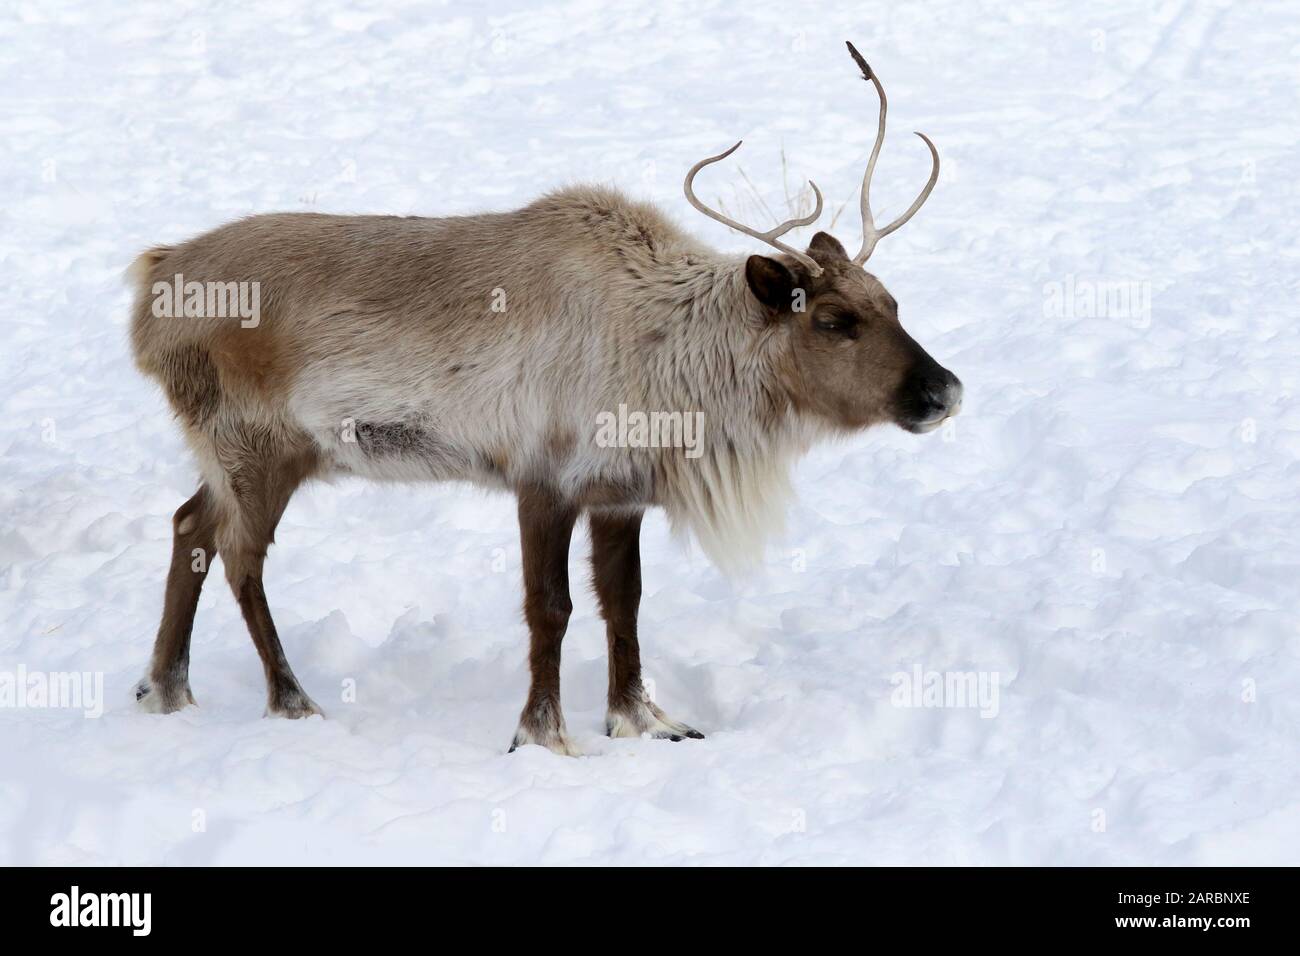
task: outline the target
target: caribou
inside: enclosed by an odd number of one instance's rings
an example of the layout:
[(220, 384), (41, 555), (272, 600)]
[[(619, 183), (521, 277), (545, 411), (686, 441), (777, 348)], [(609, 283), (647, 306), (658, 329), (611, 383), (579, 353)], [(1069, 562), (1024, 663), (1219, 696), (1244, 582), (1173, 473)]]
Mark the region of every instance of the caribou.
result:
[[(655, 208), (598, 186), (555, 191), (516, 211), (441, 218), (268, 213), (228, 224), (183, 243), (144, 251), (127, 273), (137, 292), (129, 334), (137, 367), (160, 385), (199, 467), (200, 484), (173, 517), (173, 549), (154, 650), (135, 698), (148, 712), (169, 713), (195, 703), (188, 678), (192, 625), (210, 557), (218, 554), (265, 671), (268, 715), (296, 718), (322, 713), (295, 677), (278, 638), (264, 589), (263, 562), (293, 492), (314, 477), (350, 475), (385, 481), (460, 481), (512, 492), (517, 498), (531, 684), (510, 750), (528, 743), (575, 755), (560, 706), (560, 646), (571, 614), (568, 559), (574, 527), (585, 516), (590, 532), (592, 582), (606, 630), (610, 663), (606, 731), (611, 737), (700, 738), (702, 733), (662, 711), (643, 686), (637, 624), (642, 589), (639, 537), (644, 510), (657, 506), (722, 569), (737, 568), (778, 529), (790, 494), (790, 465), (816, 441), (889, 422), (916, 434), (934, 430), (961, 408), (962, 384), (902, 329), (897, 302), (864, 266), (880, 240), (908, 222), (931, 194), (939, 172), (938, 150), (927, 136), (933, 172), (910, 208), (880, 229), (872, 217), (869, 190), (885, 134), (887, 100), (879, 79), (851, 43), (852, 58), (879, 98), (879, 125), (861, 185), (862, 246), (853, 257), (827, 232), (818, 232), (802, 252), (780, 238), (819, 219), (824, 199), (814, 183), (815, 210), (762, 232), (707, 207), (693, 191), (696, 176), (740, 147), (698, 161), (684, 179), (685, 198), (699, 212), (771, 247), (776, 255), (727, 256), (693, 239)], [(258, 290), (259, 321), (155, 308), (157, 294), (195, 282)], [(697, 416), (701, 426), (693, 444), (597, 440), (602, 422), (619, 409)]]

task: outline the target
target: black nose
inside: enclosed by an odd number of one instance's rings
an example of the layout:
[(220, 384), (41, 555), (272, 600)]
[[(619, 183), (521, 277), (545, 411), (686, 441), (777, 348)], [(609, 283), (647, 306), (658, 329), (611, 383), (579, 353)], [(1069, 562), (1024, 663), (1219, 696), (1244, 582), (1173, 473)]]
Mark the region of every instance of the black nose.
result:
[(963, 394), (962, 382), (952, 373), (936, 364), (913, 378), (910, 391), (909, 411), (914, 424), (923, 427), (934, 425), (960, 411)]
[(963, 393), (962, 382), (952, 373), (945, 369), (939, 369), (940, 374), (926, 381), (923, 387), (923, 402), (929, 407), (946, 415), (954, 414), (961, 404)]

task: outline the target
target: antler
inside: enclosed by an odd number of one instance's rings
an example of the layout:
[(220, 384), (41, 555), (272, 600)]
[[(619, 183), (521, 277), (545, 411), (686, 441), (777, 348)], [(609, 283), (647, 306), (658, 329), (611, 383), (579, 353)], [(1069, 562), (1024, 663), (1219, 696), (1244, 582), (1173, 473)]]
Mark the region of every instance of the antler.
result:
[(726, 158), (739, 148), (743, 141), (739, 141), (721, 154), (703, 159), (692, 167), (685, 178), (684, 190), (687, 200), (701, 213), (738, 231), (760, 240), (793, 257), (803, 265), (815, 276), (822, 274), (822, 269), (812, 258), (780, 241), (779, 237), (797, 227), (811, 224), (821, 215), (823, 207), (823, 197), (815, 183), (809, 182), (816, 196), (816, 207), (810, 215), (786, 221), (765, 232), (759, 232), (705, 206), (695, 195), (692, 188), (694, 177), (702, 168)]
[(867, 261), (879, 239), (893, 232), (907, 222), (919, 209), (929, 196), (937, 181), (940, 163), (936, 147), (924, 133), (916, 132), (929, 148), (933, 161), (932, 172), (926, 185), (905, 213), (882, 229), (877, 230), (870, 210), (869, 199), (870, 186), (885, 134), (887, 106), (886, 95), (878, 78), (851, 42), (846, 42), (849, 52), (863, 73), (863, 78), (874, 84), (880, 100), (879, 122), (877, 135), (864, 176), (861, 197), (861, 211), (864, 235), (862, 247), (853, 261), (860, 265)]

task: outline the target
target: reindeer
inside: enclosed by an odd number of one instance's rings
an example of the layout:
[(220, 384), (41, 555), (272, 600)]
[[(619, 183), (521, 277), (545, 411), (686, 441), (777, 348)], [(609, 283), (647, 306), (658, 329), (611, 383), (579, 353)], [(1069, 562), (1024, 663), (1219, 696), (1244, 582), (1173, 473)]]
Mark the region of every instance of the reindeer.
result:
[[(701, 213), (774, 247), (778, 255), (720, 255), (688, 236), (652, 207), (590, 185), (553, 192), (517, 211), (446, 218), (280, 214), (254, 216), (140, 255), (128, 274), (137, 289), (130, 336), (138, 368), (159, 383), (198, 462), (202, 484), (174, 515), (173, 551), (153, 658), (135, 696), (145, 710), (167, 714), (194, 702), (188, 678), (191, 629), (209, 558), (217, 553), (265, 669), (268, 715), (296, 718), (322, 714), (290, 670), (262, 586), (265, 555), (290, 497), (307, 479), (341, 474), (400, 481), (463, 481), (514, 492), (518, 502), (531, 684), (512, 747), (533, 744), (574, 755), (560, 706), (560, 652), (571, 610), (567, 560), (575, 524), (585, 513), (590, 529), (592, 580), (606, 628), (609, 657), (607, 732), (611, 737), (700, 738), (698, 730), (665, 714), (643, 689), (637, 629), (641, 584), (639, 535), (644, 509), (656, 505), (724, 569), (756, 554), (779, 524), (790, 493), (789, 465), (816, 440), (891, 422), (917, 434), (934, 429), (960, 409), (962, 385), (901, 328), (895, 298), (863, 267), (878, 242), (912, 218), (936, 185), (940, 158), (931, 140), (932, 175), (910, 208), (883, 228), (876, 228), (869, 205), (870, 185), (884, 137), (887, 103), (881, 83), (851, 43), (850, 54), (879, 96), (879, 127), (860, 190), (864, 240), (855, 257), (824, 231), (802, 253), (779, 238), (821, 216), (821, 192), (812, 213), (761, 233), (703, 205), (692, 188), (696, 175), (740, 146), (697, 162), (684, 179), (685, 198)], [(701, 448), (608, 446), (594, 440), (596, 418), (620, 406), (703, 414)], [(256, 283), (262, 313), (255, 323), (202, 314), (158, 315), (150, 291), (180, 283)]]

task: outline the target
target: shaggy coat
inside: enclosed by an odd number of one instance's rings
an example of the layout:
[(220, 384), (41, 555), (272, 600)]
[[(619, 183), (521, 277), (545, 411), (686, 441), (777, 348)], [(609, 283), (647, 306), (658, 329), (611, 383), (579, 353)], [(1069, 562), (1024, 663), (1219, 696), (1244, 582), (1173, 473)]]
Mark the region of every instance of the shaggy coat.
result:
[[(885, 99), (879, 80), (851, 44), (848, 51), (880, 96), (880, 123), (862, 189), (863, 246), (854, 258), (823, 232), (802, 253), (777, 239), (821, 213), (820, 192), (813, 213), (761, 233), (707, 208), (691, 190), (696, 173), (736, 149), (699, 161), (686, 177), (685, 196), (698, 210), (778, 249), (778, 257), (721, 255), (696, 242), (650, 207), (595, 186), (558, 191), (514, 212), (447, 218), (294, 214), (253, 217), (139, 256), (129, 273), (136, 289), (130, 338), (138, 367), (160, 384), (198, 461), (203, 483), (175, 514), (173, 550), (153, 659), (135, 694), (143, 707), (166, 714), (194, 702), (188, 677), (192, 623), (211, 557), (218, 553), (266, 672), (269, 713), (293, 718), (319, 713), (285, 659), (263, 587), (263, 564), (276, 527), (295, 489), (312, 476), (348, 474), (393, 481), (463, 481), (514, 492), (518, 499), (531, 685), (513, 745), (538, 744), (572, 755), (560, 706), (560, 648), (571, 610), (567, 559), (574, 526), (585, 515), (592, 541), (592, 580), (606, 626), (610, 667), (606, 730), (613, 736), (700, 737), (692, 727), (668, 717), (646, 693), (641, 677), (637, 621), (641, 589), (639, 534), (643, 510), (656, 505), (724, 569), (755, 561), (783, 516), (791, 462), (819, 437), (891, 422), (915, 433), (935, 429), (960, 409), (962, 385), (902, 330), (896, 300), (862, 267), (879, 240), (906, 223), (930, 194), (939, 173), (936, 147), (930, 179), (908, 211), (877, 229), (867, 203), (870, 181), (884, 135)], [(238, 316), (225, 307), (237, 291)], [(627, 411), (641, 422), (623, 428)]]
[[(798, 413), (791, 389), (789, 327), (769, 322), (768, 310), (748, 291), (745, 257), (720, 256), (689, 237), (653, 208), (597, 187), (552, 193), (518, 212), (441, 219), (290, 214), (258, 216), (227, 225), (179, 246), (153, 249), (136, 260), (132, 344), (139, 367), (163, 386), (200, 464), (205, 482), (222, 503), (237, 496), (232, 481), (244, 456), (293, 449), (318, 473), (344, 473), (397, 481), (460, 480), (501, 489), (544, 483), (588, 507), (664, 507), (675, 528), (692, 534), (709, 557), (727, 569), (751, 561), (780, 523), (788, 491), (787, 466), (815, 438), (820, 423)], [(171, 284), (177, 274), (187, 282), (258, 282), (262, 315), (254, 328), (228, 318), (154, 316), (154, 283)], [(598, 420), (621, 405), (634, 410), (702, 414), (701, 457), (689, 459), (682, 447), (600, 447)]]

